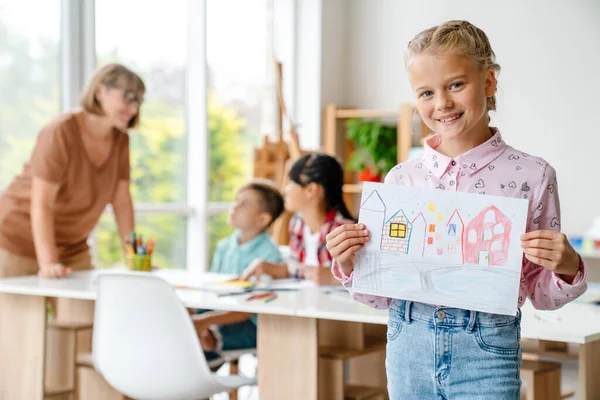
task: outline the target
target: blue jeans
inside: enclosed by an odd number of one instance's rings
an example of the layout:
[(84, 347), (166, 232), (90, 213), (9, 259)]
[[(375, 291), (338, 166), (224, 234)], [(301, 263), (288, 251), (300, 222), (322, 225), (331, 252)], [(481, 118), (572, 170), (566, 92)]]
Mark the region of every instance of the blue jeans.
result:
[[(250, 349), (256, 348), (257, 340), (257, 329), (255, 324), (251, 319), (243, 322), (230, 325), (218, 326), (211, 330), (217, 342), (217, 349), (214, 351), (204, 351), (207, 361), (211, 361), (220, 357), (220, 351)], [(211, 310), (199, 309), (195, 313), (200, 314)]]
[(421, 399), (502, 400), (519, 400), (521, 383), (519, 371), (521, 359), (520, 336), (520, 311), (516, 317), (477, 312), (452, 308), (439, 308), (421, 303), (394, 299), (390, 305), (387, 338), (386, 366), (389, 396), (391, 400)]

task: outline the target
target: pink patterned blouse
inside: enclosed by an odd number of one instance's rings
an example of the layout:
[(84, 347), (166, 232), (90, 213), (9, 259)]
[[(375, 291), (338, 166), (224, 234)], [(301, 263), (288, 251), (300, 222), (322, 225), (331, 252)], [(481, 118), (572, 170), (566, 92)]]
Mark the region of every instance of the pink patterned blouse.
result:
[[(423, 156), (402, 163), (393, 168), (386, 176), (385, 183), (493, 195), (529, 199), (527, 232), (539, 229), (560, 231), (560, 207), (555, 169), (542, 159), (514, 149), (503, 141), (500, 133), (496, 128), (492, 128), (494, 134), (488, 141), (469, 151), (453, 159), (434, 150), (441, 143), (441, 136), (435, 135), (426, 141)], [(580, 269), (572, 284), (568, 284), (552, 271), (535, 264), (523, 257), (522, 273), (518, 305), (522, 306), (528, 296), (536, 309), (556, 309), (580, 296), (587, 288), (585, 267), (580, 257)], [(355, 293), (351, 293), (355, 299), (370, 306), (381, 309), (388, 308), (391, 298)], [(346, 276), (334, 259), (332, 269), (335, 276), (349, 290), (352, 285), (352, 274)]]

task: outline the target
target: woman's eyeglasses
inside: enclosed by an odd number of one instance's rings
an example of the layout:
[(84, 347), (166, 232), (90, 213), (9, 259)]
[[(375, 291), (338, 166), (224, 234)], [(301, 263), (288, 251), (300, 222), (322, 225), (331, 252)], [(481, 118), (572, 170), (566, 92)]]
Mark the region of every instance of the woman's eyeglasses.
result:
[(137, 92), (132, 90), (128, 90), (121, 87), (114, 86), (110, 86), (110, 88), (118, 90), (122, 92), (123, 98), (127, 104), (136, 103), (139, 105), (142, 104), (144, 100), (143, 95)]

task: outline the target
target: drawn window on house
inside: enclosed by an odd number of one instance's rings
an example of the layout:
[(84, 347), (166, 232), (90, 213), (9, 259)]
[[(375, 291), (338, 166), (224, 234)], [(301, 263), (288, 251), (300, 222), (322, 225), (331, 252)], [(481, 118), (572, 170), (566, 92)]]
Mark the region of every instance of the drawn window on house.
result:
[(495, 223), (496, 221), (496, 215), (494, 211), (493, 210), (489, 210), (485, 215), (484, 220), (484, 222)]
[(390, 226), (390, 231), (389, 235), (390, 237), (399, 238), (406, 238), (406, 224), (400, 223), (391, 223)]
[(448, 245), (448, 254), (455, 254), (456, 252), (456, 245)]
[(435, 224), (430, 224), (429, 227), (429, 232), (434, 232), (436, 231), (436, 227)]
[(492, 240), (492, 231), (489, 229), (485, 229), (483, 232), (483, 241), (488, 241)]
[(435, 237), (437, 241), (438, 240), (441, 240), (442, 236), (441, 238), (441, 233), (438, 232)]
[(437, 250), (437, 255), (441, 256), (442, 254), (443, 256), (444, 249), (442, 247), (438, 247)]
[(456, 236), (456, 224), (449, 224), (448, 229), (448, 236)]
[(439, 221), (443, 221), (444, 219), (443, 213), (439, 212), (441, 213), (438, 213), (437, 220)]
[(429, 202), (428, 207), (429, 212), (435, 212), (436, 208), (436, 204), (434, 203), (430, 203)]
[(491, 246), (491, 251), (501, 251), (502, 249), (501, 241), (499, 240), (497, 240), (493, 242)]
[(428, 239), (427, 243), (430, 245), (434, 244), (433, 243), (433, 237), (428, 237)]
[(495, 225), (493, 229), (494, 234), (503, 234), (505, 231), (504, 225), (500, 223), (496, 225)]
[(473, 229), (469, 231), (468, 236), (468, 242), (472, 244), (478, 243), (477, 242), (477, 234), (476, 230)]

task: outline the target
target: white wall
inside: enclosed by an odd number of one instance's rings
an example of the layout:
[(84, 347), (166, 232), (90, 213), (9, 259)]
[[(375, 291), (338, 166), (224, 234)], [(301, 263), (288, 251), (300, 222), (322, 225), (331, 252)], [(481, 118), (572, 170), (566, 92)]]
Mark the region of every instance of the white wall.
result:
[[(403, 62), (403, 52), (409, 40), (421, 30), (450, 19), (466, 19), (483, 29), (488, 35), (502, 69), (499, 79), (498, 111), (492, 120), (501, 130), (507, 142), (519, 149), (543, 157), (557, 169), (562, 203), (564, 233), (583, 233), (590, 226), (592, 217), (600, 214), (597, 207), (600, 197), (600, 157), (596, 154), (600, 146), (600, 133), (598, 126), (600, 99), (600, 0), (529, 0), (525, 1), (437, 0), (424, 1), (390, 0), (348, 0), (344, 49), (347, 82), (345, 86), (346, 104), (366, 108), (397, 108), (400, 103), (413, 101)], [(340, 57), (336, 52), (331, 57)]]
[(322, 111), (325, 105), (331, 102), (341, 104), (346, 101), (347, 69), (345, 63), (348, 57), (346, 50), (346, 27), (348, 4), (346, 0), (276, 0), (280, 2), (294, 2), (295, 12), (295, 53), (293, 67), (295, 73), (294, 90), (293, 109), (295, 120), (299, 125), (298, 129), (301, 147), (306, 150), (319, 150), (321, 143), (321, 123)]
[(321, 52), (322, 56), (321, 77), (321, 106), (331, 103), (341, 104), (346, 101), (347, 95), (347, 90), (348, 76), (345, 62), (348, 56), (346, 39), (346, 33), (349, 28), (347, 24), (348, 18), (347, 19), (348, 4), (347, 0), (324, 0), (322, 12), (322, 45)]
[(320, 102), (321, 98), (321, 66), (322, 60), (321, 56), (322, 40), (322, 0), (295, 0), (295, 42), (296, 51), (294, 63), (295, 77), (294, 103), (295, 123), (299, 124), (298, 129), (300, 144), (303, 149), (311, 150), (318, 149), (320, 144), (321, 116)]

